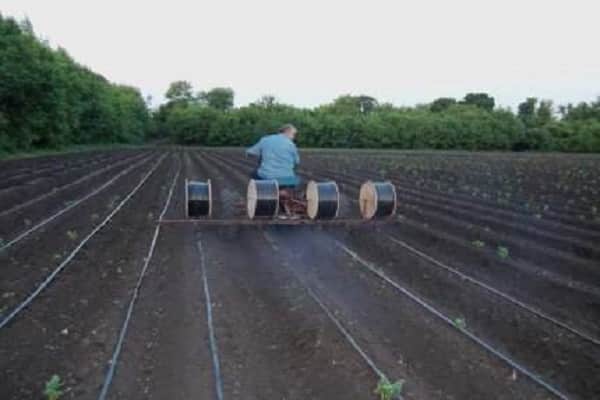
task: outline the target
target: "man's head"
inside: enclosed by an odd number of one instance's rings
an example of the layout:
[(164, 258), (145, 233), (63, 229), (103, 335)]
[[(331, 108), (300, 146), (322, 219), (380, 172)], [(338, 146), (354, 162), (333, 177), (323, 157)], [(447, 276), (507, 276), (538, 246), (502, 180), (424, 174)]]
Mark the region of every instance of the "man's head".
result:
[(297, 132), (297, 130), (295, 126), (291, 124), (285, 124), (279, 129), (279, 133), (280, 133), (286, 136), (291, 140), (294, 140), (296, 136)]

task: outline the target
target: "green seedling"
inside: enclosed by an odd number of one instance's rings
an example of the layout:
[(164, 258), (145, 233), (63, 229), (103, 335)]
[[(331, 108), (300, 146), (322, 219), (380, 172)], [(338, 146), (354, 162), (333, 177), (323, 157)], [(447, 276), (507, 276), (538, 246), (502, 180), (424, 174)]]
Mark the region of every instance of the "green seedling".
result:
[(63, 385), (59, 376), (54, 374), (47, 383), (45, 387), (44, 394), (48, 400), (59, 400), (63, 393), (61, 389)]
[(476, 240), (472, 242), (473, 245), (478, 248), (483, 248), (485, 246), (485, 242), (484, 242), (480, 240)]
[(457, 318), (455, 319), (454, 319), (453, 323), (456, 328), (461, 330), (465, 330), (467, 326), (466, 321), (464, 318)]
[(503, 259), (505, 259), (509, 257), (509, 249), (506, 247), (502, 246), (498, 246), (497, 251), (498, 256)]
[(400, 380), (393, 383), (389, 381), (388, 377), (382, 376), (379, 381), (374, 393), (378, 395), (380, 400), (391, 400), (395, 398), (401, 394), (403, 389), (404, 381)]
[(67, 235), (69, 238), (69, 239), (74, 241), (75, 240), (78, 238), (78, 233), (75, 231), (69, 230), (68, 232), (67, 230)]

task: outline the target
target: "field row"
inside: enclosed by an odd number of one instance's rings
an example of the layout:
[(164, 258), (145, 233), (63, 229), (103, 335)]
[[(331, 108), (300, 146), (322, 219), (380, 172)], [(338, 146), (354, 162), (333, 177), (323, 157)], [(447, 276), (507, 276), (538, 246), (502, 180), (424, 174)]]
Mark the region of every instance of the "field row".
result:
[[(195, 398), (376, 398), (373, 392), (381, 375), (405, 381), (403, 393), (407, 399), (492, 398), (506, 399), (593, 398), (600, 390), (600, 333), (598, 306), (597, 250), (591, 244), (599, 231), (577, 219), (573, 225), (557, 218), (545, 224), (523, 224), (492, 213), (495, 209), (488, 203), (397, 182), (400, 205), (398, 218), (386, 223), (341, 225), (265, 226), (235, 224), (244, 217), (245, 187), (253, 166), (239, 150), (159, 149), (100, 155), (86, 167), (82, 161), (60, 170), (49, 169), (42, 182), (57, 189), (31, 190), (32, 204), (7, 198), (0, 211), (2, 246), (0, 257), (5, 273), (0, 285), (0, 355), (2, 387), (0, 397), (8, 399), (36, 398), (51, 374), (59, 374), (65, 383), (65, 398), (100, 399)], [(344, 218), (358, 218), (357, 187), (371, 172), (369, 161), (355, 160), (354, 167), (339, 172), (329, 166), (329, 155), (315, 152), (306, 157), (301, 172), (304, 179), (335, 179), (342, 190)], [(185, 179), (213, 179), (214, 217), (231, 219), (230, 225), (164, 224), (161, 219), (183, 219), (183, 183)], [(21, 163), (17, 172), (24, 183), (38, 178)], [(497, 250), (505, 246), (510, 253), (503, 258)], [(509, 207), (497, 210), (518, 213)]]

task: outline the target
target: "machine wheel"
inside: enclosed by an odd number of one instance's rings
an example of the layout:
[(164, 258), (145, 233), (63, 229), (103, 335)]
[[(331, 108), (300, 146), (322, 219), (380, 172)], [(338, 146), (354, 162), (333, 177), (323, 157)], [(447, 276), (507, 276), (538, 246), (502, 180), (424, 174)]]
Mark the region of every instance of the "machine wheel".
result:
[(307, 214), (309, 218), (313, 220), (318, 219), (332, 219), (338, 217), (339, 207), (339, 190), (337, 185), (334, 181), (324, 182), (317, 182), (312, 180), (308, 182), (306, 191), (307, 209)]
[(267, 217), (272, 218), (277, 216), (279, 208), (279, 186), (277, 180), (255, 180), (253, 179), (249, 181), (247, 192), (247, 210), (249, 218), (252, 219), (259, 217)]
[(211, 180), (204, 181), (195, 181), (185, 179), (185, 196), (186, 218), (195, 218), (210, 217), (212, 212), (212, 199)]
[(391, 182), (377, 182), (367, 181), (361, 186), (359, 194), (359, 205), (361, 214), (364, 219), (380, 218), (393, 216), (395, 214), (397, 205), (397, 199), (395, 187)]

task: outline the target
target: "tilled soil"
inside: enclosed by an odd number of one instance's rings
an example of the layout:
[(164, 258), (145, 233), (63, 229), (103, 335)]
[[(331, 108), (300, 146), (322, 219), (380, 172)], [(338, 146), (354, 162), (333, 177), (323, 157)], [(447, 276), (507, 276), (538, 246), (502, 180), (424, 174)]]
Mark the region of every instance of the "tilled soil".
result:
[[(589, 399), (600, 397), (600, 352), (598, 253), (595, 239), (600, 237), (600, 225), (594, 221), (594, 188), (586, 184), (584, 168), (600, 169), (600, 159), (571, 156), (557, 157), (454, 153), (305, 152), (301, 173), (304, 178), (337, 180), (342, 193), (341, 218), (358, 220), (356, 200), (359, 182), (386, 174), (398, 177), (399, 217), (377, 223), (289, 226), (245, 225), (245, 187), (252, 165), (239, 149), (164, 149), (71, 155), (0, 163), (0, 216), (2, 241), (11, 240), (124, 171), (112, 184), (0, 253), (3, 277), (0, 283), (0, 324), (14, 309), (19, 310), (0, 330), (0, 399), (41, 399), (45, 382), (55, 373), (63, 379), (65, 399), (374, 399), (379, 373), (404, 382), (404, 399), (543, 399), (562, 398)], [(182, 223), (185, 178), (213, 181), (213, 218), (226, 220), (225, 224)], [(82, 246), (81, 242), (123, 201), (156, 164), (156, 169), (113, 217)], [(439, 266), (440, 262), (507, 295), (503, 298)], [(59, 189), (14, 212), (7, 212), (26, 199), (38, 197), (54, 187)], [(49, 284), (20, 309), (25, 299), (49, 276)], [(506, 194), (514, 174), (521, 184), (512, 197)], [(542, 207), (529, 216), (523, 200)], [(500, 258), (495, 247), (508, 246), (511, 255)], [(531, 312), (531, 308), (560, 322), (562, 326)], [(390, 237), (419, 250), (422, 256), (395, 242)], [(54, 277), (50, 274), (67, 259), (65, 266)], [(559, 184), (542, 183), (541, 179), (554, 178)], [(165, 221), (157, 222), (166, 205)], [(19, 200), (8, 193), (22, 193)], [(490, 188), (502, 186), (500, 194)]]

